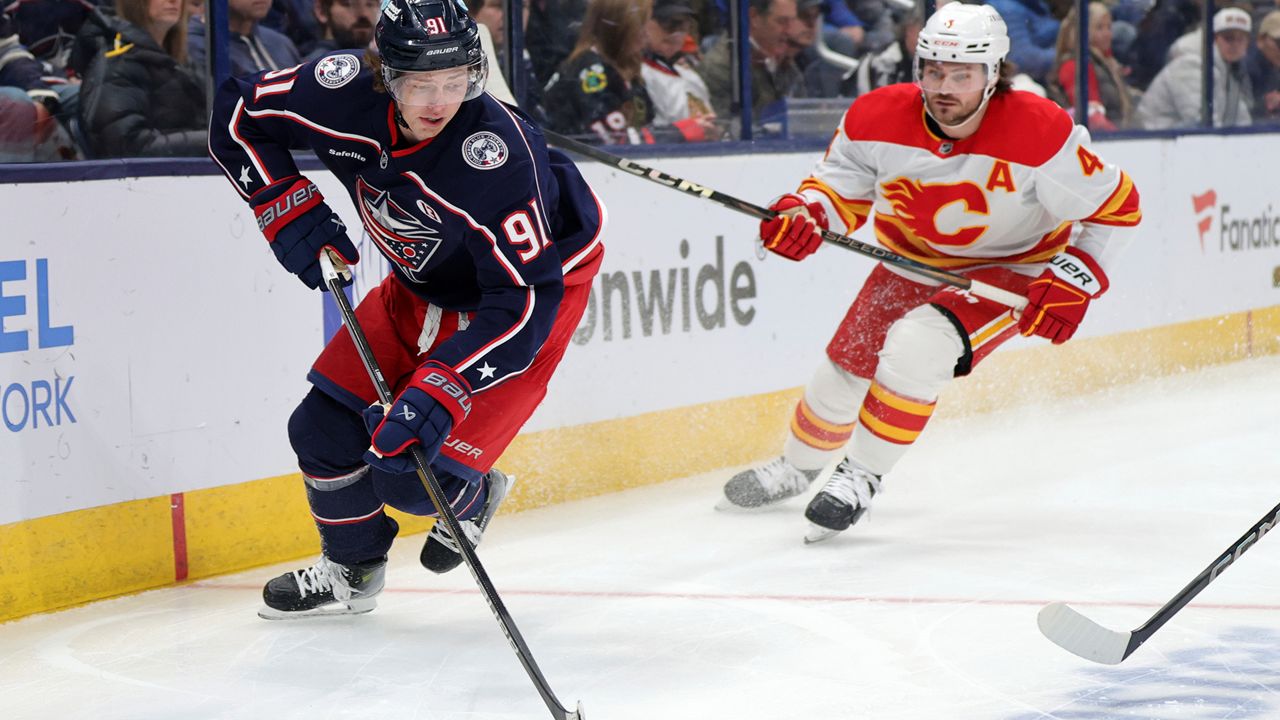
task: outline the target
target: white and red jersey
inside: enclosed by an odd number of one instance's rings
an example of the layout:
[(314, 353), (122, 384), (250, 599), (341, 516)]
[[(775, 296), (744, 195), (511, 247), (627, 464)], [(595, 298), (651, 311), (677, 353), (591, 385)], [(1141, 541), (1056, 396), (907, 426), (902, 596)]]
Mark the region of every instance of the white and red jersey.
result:
[[(1005, 265), (1025, 274), (1038, 274), (1043, 264), (1070, 244), (1085, 250), (1104, 268), (1124, 246), (1141, 218), (1138, 193), (1129, 176), (1091, 151), (1088, 129), (1074, 125), (1067, 113), (1052, 102), (1026, 92), (1006, 91), (992, 96), (978, 131), (964, 140), (952, 140), (929, 130), (920, 89), (910, 83), (883, 87), (858, 98), (847, 111), (825, 155), (798, 190), (805, 198), (824, 205), (832, 230), (850, 234), (871, 217), (876, 239), (891, 251), (932, 266), (953, 271), (988, 265)], [(1079, 231), (1072, 240), (1072, 231), (1078, 222)]]

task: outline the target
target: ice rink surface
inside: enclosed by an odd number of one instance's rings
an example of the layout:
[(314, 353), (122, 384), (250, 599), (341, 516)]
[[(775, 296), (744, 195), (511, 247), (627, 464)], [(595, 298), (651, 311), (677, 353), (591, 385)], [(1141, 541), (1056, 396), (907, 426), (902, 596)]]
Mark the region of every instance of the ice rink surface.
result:
[[(735, 469), (541, 510), (497, 517), (479, 553), (555, 692), (569, 706), (581, 699), (589, 720), (941, 719), (1280, 718), (1280, 536), (1263, 540), (1119, 667), (1095, 665), (1053, 646), (1036, 630), (1036, 612), (1049, 601), (1066, 601), (1116, 631), (1136, 628), (1280, 500), (1280, 358), (1265, 358), (1149, 382), (1057, 404), (936, 422), (893, 474), (864, 522), (831, 542), (805, 547), (802, 499), (756, 515), (713, 511), (722, 481)], [(549, 717), (465, 569), (437, 578), (416, 565), (421, 534), (398, 542), (378, 610), (356, 617), (270, 623), (255, 617), (262, 582), (305, 561), (206, 580), (0, 625), (0, 716), (8, 720), (148, 720), (497, 719)]]

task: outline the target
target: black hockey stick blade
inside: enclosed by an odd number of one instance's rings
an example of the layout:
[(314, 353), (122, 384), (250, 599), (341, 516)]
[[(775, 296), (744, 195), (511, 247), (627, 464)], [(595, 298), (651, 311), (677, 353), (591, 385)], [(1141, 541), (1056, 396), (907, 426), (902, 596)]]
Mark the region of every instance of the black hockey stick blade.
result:
[[(517, 657), (555, 720), (584, 720), (580, 701), (574, 711), (567, 710), (556, 697), (470, 543), (465, 541), (458, 543), (458, 549)], [(325, 251), (319, 257), (324, 281), (338, 308), (345, 326), (377, 392), (381, 404), (388, 410), (393, 400), (391, 390), (382, 373), (376, 359), (341, 285), (339, 274), (347, 268)], [(440, 517), (455, 539), (466, 537), (420, 446), (412, 445), (408, 448), (417, 468), (418, 476)]]
[(1105, 628), (1064, 603), (1053, 603), (1042, 608), (1037, 617), (1038, 626), (1043, 634), (1054, 643), (1074, 654), (1092, 661), (1112, 665), (1118, 664), (1128, 657), (1237, 559), (1273, 528), (1280, 524), (1280, 505), (1279, 503), (1167, 603), (1158, 610), (1140, 627), (1130, 632), (1119, 632)]

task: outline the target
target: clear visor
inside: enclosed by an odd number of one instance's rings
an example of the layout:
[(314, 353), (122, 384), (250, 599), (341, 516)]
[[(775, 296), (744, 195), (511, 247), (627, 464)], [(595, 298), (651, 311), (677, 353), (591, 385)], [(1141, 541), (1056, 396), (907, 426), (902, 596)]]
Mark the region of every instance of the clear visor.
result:
[(918, 58), (915, 64), (915, 82), (925, 93), (950, 94), (965, 94), (984, 90), (990, 82), (988, 66), (982, 63), (960, 63), (923, 59)]
[(456, 104), (476, 98), (483, 93), (487, 76), (487, 63), (482, 59), (468, 65), (432, 71), (401, 71), (384, 68), (384, 81), (389, 93), (400, 104), (415, 106), (430, 106)]

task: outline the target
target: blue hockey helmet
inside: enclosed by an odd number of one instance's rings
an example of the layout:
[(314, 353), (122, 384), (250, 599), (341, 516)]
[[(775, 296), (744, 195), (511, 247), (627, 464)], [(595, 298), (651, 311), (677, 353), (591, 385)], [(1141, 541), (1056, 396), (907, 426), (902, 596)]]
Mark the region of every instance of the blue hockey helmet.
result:
[(389, 92), (400, 102), (420, 104), (421, 95), (414, 96), (415, 88), (422, 84), (414, 80), (424, 73), (455, 68), (467, 68), (467, 83), (461, 98), (449, 96), (449, 100), (472, 100), (483, 93), (488, 72), (488, 65), (475, 21), (470, 17), (462, 0), (383, 0), (380, 17), (375, 30), (375, 42), (382, 65), (383, 80)]

